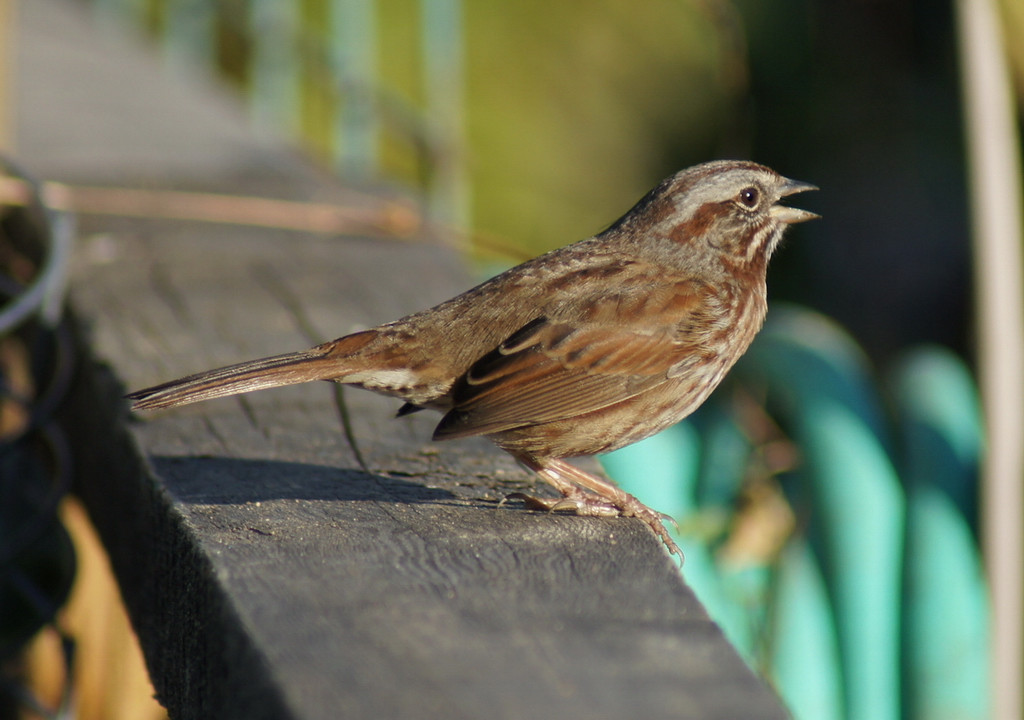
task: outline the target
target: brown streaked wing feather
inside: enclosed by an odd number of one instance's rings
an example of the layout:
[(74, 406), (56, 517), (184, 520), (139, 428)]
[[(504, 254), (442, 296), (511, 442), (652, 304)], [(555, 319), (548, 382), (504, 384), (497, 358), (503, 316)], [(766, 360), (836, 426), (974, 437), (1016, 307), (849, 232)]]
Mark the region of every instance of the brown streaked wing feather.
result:
[[(670, 368), (695, 349), (680, 339), (689, 319), (704, 306), (708, 289), (700, 284), (682, 281), (667, 291), (664, 286), (643, 296), (643, 300), (603, 297), (591, 303), (581, 302), (580, 316), (593, 319), (588, 322), (553, 321), (542, 318), (533, 321), (473, 365), (453, 390), (453, 408), (435, 429), (434, 439), (449, 439), (497, 432), (515, 427), (556, 421), (595, 411), (668, 381)], [(604, 306), (596, 315), (592, 308), (599, 305)]]

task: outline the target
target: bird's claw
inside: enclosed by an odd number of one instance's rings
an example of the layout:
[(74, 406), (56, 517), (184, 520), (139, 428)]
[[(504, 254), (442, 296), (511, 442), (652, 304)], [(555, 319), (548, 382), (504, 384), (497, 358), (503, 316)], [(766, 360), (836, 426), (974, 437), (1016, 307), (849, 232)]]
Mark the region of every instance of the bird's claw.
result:
[(678, 525), (672, 516), (651, 509), (632, 496), (626, 495), (628, 499), (619, 504), (613, 504), (592, 493), (574, 488), (561, 498), (555, 499), (540, 498), (521, 492), (510, 493), (497, 504), (499, 508), (511, 499), (521, 499), (529, 510), (551, 512), (571, 512), (583, 516), (613, 517), (617, 516), (634, 517), (648, 524), (659, 538), (663, 541), (670, 553), (683, 557), (682, 553), (663, 525), (663, 521), (670, 521), (678, 532)]

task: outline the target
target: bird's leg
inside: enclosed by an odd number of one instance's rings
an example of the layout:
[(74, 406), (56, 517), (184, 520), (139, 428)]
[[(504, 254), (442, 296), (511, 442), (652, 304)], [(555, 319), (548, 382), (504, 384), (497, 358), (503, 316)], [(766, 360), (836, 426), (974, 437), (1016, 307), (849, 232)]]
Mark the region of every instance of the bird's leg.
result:
[(663, 520), (672, 518), (650, 508), (612, 483), (577, 467), (563, 460), (555, 458), (540, 459), (524, 454), (515, 454), (518, 461), (556, 489), (562, 496), (562, 500), (548, 501), (537, 498), (527, 498), (531, 503), (552, 511), (572, 510), (581, 515), (619, 515), (638, 518), (647, 524), (664, 543), (671, 554), (683, 555), (662, 524)]

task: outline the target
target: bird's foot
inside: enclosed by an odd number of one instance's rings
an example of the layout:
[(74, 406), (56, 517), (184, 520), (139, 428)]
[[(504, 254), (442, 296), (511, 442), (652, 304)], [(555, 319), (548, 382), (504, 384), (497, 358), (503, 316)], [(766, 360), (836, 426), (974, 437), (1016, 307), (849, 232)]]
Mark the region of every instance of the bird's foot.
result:
[(596, 495), (573, 486), (569, 490), (569, 494), (557, 499), (541, 498), (518, 492), (510, 494), (506, 499), (522, 499), (527, 508), (534, 510), (553, 512), (572, 512), (579, 515), (594, 516), (617, 516), (623, 514), (619, 508)]
[(676, 523), (671, 517), (650, 508), (609, 481), (589, 473), (563, 460), (549, 458), (541, 460), (525, 455), (516, 455), (516, 459), (558, 490), (562, 498), (555, 500), (546, 500), (518, 493), (509, 496), (523, 498), (528, 507), (553, 511), (572, 511), (580, 515), (636, 517), (646, 523), (663, 542), (670, 553), (682, 557), (682, 553), (663, 525), (664, 519)]

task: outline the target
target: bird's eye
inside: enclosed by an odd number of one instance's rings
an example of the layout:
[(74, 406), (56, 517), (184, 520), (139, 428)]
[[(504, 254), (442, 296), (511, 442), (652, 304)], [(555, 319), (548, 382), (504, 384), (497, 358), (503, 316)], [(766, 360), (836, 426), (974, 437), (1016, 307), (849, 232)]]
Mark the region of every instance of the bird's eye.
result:
[(748, 187), (740, 191), (739, 196), (740, 201), (747, 207), (752, 209), (757, 205), (760, 197), (760, 193), (756, 187)]

